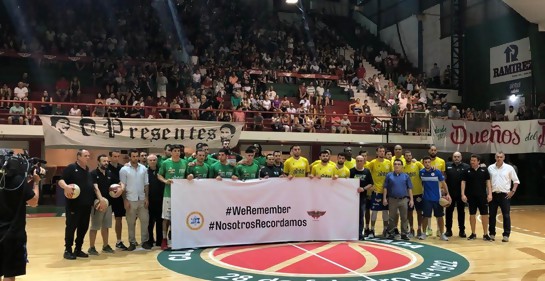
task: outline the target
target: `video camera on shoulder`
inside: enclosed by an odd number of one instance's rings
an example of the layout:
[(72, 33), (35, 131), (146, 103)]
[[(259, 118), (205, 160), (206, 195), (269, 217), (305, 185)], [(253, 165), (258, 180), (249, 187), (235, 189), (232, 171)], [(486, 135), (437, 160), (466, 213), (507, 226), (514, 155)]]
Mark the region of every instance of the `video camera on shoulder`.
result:
[(48, 164), (45, 160), (40, 159), (36, 157), (29, 157), (28, 153), (26, 150), (21, 154), (15, 154), (14, 151), (6, 149), (0, 149), (0, 176), (12, 177), (18, 175), (25, 177), (29, 175), (33, 175), (35, 171), (42, 177), (45, 175), (39, 172), (42, 170), (40, 168), (41, 164)]

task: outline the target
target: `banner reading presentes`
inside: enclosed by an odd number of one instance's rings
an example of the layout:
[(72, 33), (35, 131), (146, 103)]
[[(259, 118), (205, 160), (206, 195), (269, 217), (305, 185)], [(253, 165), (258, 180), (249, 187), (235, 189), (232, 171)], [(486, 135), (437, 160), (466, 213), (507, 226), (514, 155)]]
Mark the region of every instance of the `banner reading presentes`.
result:
[(137, 119), (90, 117), (56, 116), (39, 115), (43, 125), (45, 146), (51, 148), (83, 147), (114, 148), (152, 148), (163, 147), (167, 144), (182, 144), (187, 147), (193, 147), (198, 143), (206, 143), (211, 147), (221, 147), (222, 140), (229, 140), (232, 148), (238, 143), (243, 124), (185, 120), (153, 119)]
[(284, 178), (271, 179), (242, 181), (203, 179), (190, 181), (184, 180), (174, 180), (172, 188), (172, 245), (173, 249), (200, 247), (292, 241), (323, 240), (358, 240), (358, 222), (359, 196), (357, 189), (359, 182), (355, 179), (321, 179), (295, 178), (291, 180)]
[(531, 56), (530, 42), (528, 37), (522, 39), (494, 47), (490, 49), (490, 84), (494, 84), (529, 77), (532, 75), (531, 70), (532, 57)]
[(432, 136), (433, 142), (440, 151), (449, 152), (460, 151), (480, 154), (485, 153), (495, 153), (501, 151), (505, 153), (545, 153), (545, 120), (534, 120), (503, 122), (472, 122), (460, 120), (454, 120), (432, 119)]

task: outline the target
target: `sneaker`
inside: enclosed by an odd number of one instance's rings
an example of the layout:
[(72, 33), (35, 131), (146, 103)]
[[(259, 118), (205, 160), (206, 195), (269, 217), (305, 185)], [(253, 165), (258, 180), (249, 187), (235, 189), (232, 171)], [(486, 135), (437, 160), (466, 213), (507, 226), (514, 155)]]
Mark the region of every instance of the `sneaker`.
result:
[(147, 241), (143, 243), (142, 244), (142, 248), (149, 250), (150, 249), (153, 247), (153, 244)]
[(71, 260), (76, 260), (76, 255), (74, 255), (71, 251), (67, 250), (65, 250), (64, 255), (63, 254), (64, 259)]
[(447, 241), (449, 241), (449, 238), (444, 234), (443, 233), (440, 237), (440, 240)]
[(400, 233), (398, 229), (396, 228), (394, 228), (394, 233), (395, 235), (399, 235)]
[(88, 254), (80, 250), (76, 250), (75, 253), (74, 253), (76, 257), (83, 258), (88, 258), (89, 256)]
[(462, 230), (459, 234), (459, 237), (464, 238), (468, 237), (467, 236), (465, 232), (463, 231)]
[(368, 236), (370, 232), (370, 231), (367, 227), (364, 231), (364, 232), (363, 236), (365, 237), (369, 237)]
[(509, 237), (507, 236), (503, 236), (502, 242), (509, 242)]
[(491, 241), (495, 241), (495, 235), (490, 234), (489, 237), (493, 240)]
[(95, 247), (90, 247), (88, 250), (88, 254), (91, 255), (99, 255), (99, 254)]
[(415, 231), (416, 230), (412, 229), (409, 231), (409, 235), (407, 236), (411, 237), (414, 237), (415, 235)]
[(484, 242), (485, 241), (489, 241), (492, 242), (492, 241), (491, 237), (487, 234), (486, 233), (483, 237)]
[(105, 245), (107, 246), (103, 246), (102, 251), (106, 253), (114, 253), (114, 250), (109, 246), (111, 245)]
[(115, 246), (116, 246), (116, 248), (123, 250), (127, 250), (128, 248), (124, 245), (122, 241), (121, 242), (117, 242)]
[(136, 243), (130, 243), (130, 245), (127, 249), (127, 251), (134, 251), (136, 248)]
[(368, 237), (369, 238), (375, 238), (375, 231), (374, 230), (370, 230)]
[(424, 233), (422, 233), (419, 237), (418, 235), (418, 239), (421, 240), (425, 240), (427, 237), (428, 236)]
[(467, 239), (468, 240), (475, 240), (476, 238), (476, 234), (472, 233)]
[(407, 235), (401, 235), (401, 240), (409, 241), (410, 239), (411, 238)]
[(360, 241), (364, 241), (365, 239), (364, 235), (359, 235), (358, 241), (359, 240)]
[(387, 237), (389, 235), (387, 231), (388, 230), (383, 230), (382, 235), (382, 237)]
[(447, 230), (445, 233), (445, 234), (447, 237), (451, 237), (453, 235), (451, 230)]
[(432, 236), (433, 232), (433, 231), (429, 226), (426, 230), (426, 236)]
[(385, 237), (386, 239), (395, 240), (395, 235), (393, 234), (387, 234)]
[(416, 237), (420, 237), (422, 235), (422, 231), (419, 229), (418, 228), (416, 235)]
[(161, 246), (161, 250), (167, 250), (168, 248), (168, 242), (166, 238), (165, 237), (162, 241)]

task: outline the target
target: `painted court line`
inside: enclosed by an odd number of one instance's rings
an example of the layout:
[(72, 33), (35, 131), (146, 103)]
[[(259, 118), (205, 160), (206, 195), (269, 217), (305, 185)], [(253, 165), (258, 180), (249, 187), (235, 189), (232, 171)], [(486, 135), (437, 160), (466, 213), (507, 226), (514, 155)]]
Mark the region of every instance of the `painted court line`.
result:
[(368, 280), (376, 281), (376, 280), (363, 274), (352, 270), (344, 266), (333, 261), (313, 252), (307, 250), (301, 247), (291, 243), (287, 243), (290, 245), (303, 251), (313, 255), (323, 260), (332, 264), (348, 271), (354, 274), (367, 279)]
[[(513, 231), (513, 227), (514, 228), (512, 225), (512, 232), (517, 232), (515, 233), (520, 234), (522, 235), (531, 237), (540, 239), (545, 240), (545, 237), (538, 236), (530, 234), (526, 234), (526, 233), (518, 231)], [(480, 214), (479, 216), (478, 214), (477, 219), (480, 223), (481, 221), (482, 223)], [(500, 215), (499, 213), (496, 217), (497, 219), (496, 221), (500, 223), (504, 223), (503, 222), (498, 220), (498, 216)], [(503, 231), (503, 227), (498, 227), (497, 225), (496, 229), (499, 230)], [(526, 229), (520, 229), (523, 230), (523, 231)], [(519, 229), (521, 228), (517, 228)]]

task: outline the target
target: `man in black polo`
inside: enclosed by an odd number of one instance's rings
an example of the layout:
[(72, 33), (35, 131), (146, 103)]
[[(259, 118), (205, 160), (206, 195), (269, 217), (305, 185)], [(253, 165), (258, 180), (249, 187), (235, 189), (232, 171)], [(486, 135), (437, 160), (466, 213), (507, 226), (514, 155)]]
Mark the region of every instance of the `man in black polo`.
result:
[(367, 191), (371, 189), (374, 185), (373, 181), (372, 176), (369, 169), (364, 168), (365, 162), (366, 162), (365, 157), (359, 155), (355, 157), (356, 164), (354, 168), (350, 169), (350, 178), (354, 178), (359, 179), (360, 183), (359, 185), (358, 192), (360, 194), (359, 203), (359, 223), (358, 234), (359, 240), (364, 240), (363, 227), (364, 223), (362, 222), (366, 212)]
[[(91, 210), (95, 197), (91, 174), (87, 165), (90, 158), (90, 152), (81, 148), (77, 153), (77, 158), (76, 162), (69, 165), (64, 169), (62, 177), (57, 184), (62, 188), (67, 199), (66, 204), (66, 210), (65, 245), (64, 258), (70, 260), (74, 260), (78, 257), (83, 258), (87, 258), (88, 254), (82, 251), (83, 242), (89, 226)], [(78, 185), (80, 189), (80, 194), (77, 198), (72, 199), (74, 192), (74, 184)], [(72, 249), (74, 242), (74, 234), (77, 230), (77, 236), (75, 240), (75, 247), (73, 252)]]
[[(123, 218), (126, 214), (126, 212), (123, 201), (123, 199), (121, 196), (117, 198), (112, 198), (110, 204), (112, 207), (112, 211), (114, 215), (115, 223), (116, 242), (116, 248), (123, 250), (127, 250), (127, 247), (123, 244), (122, 239), (122, 232)], [(121, 154), (119, 150), (114, 150), (109, 152), (109, 160), (108, 169), (112, 175), (113, 182), (118, 183), (120, 182), (119, 178), (119, 174), (122, 167), (123, 167), (119, 162)]]
[(480, 157), (477, 155), (471, 155), (471, 161), (470, 159), (471, 168), (465, 171), (461, 183), (461, 199), (469, 204), (470, 222), (472, 232), (468, 239), (469, 240), (475, 240), (476, 238), (475, 230), (476, 226), (476, 212), (478, 208), (481, 216), (483, 231), (483, 239), (486, 241), (493, 241), (491, 237), (488, 234), (488, 226), (489, 222), (488, 209), (488, 202), (492, 201), (492, 190), (489, 172), (488, 172), (487, 168), (480, 167)]
[(259, 173), (259, 177), (262, 178), (280, 177), (284, 177), (283, 171), (280, 167), (275, 165), (275, 158), (273, 154), (268, 154), (266, 157), (266, 161), (265, 166), (260, 169)]
[(459, 152), (454, 152), (452, 158), (453, 161), (446, 163), (446, 172), (445, 176), (450, 195), (452, 199), (452, 203), (446, 208), (446, 229), (445, 236), (450, 237), (453, 235), (452, 230), (454, 208), (456, 208), (458, 216), (459, 236), (463, 238), (466, 238), (465, 229), (465, 203), (461, 199), (460, 189), (461, 190), (462, 175), (470, 168), (468, 164), (462, 162), (462, 154)]
[[(149, 240), (148, 240), (151, 245), (155, 244), (156, 246), (160, 246), (163, 239), (162, 228), (162, 209), (164, 192), (165, 184), (157, 178), (158, 170), (158, 158), (155, 154), (150, 154), (147, 158), (148, 167), (147, 172), (148, 172), (149, 186), (149, 204), (148, 208), (149, 214), (149, 224), (148, 226)], [(153, 233), (154, 227), (156, 230), (156, 237)]]

